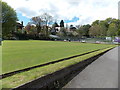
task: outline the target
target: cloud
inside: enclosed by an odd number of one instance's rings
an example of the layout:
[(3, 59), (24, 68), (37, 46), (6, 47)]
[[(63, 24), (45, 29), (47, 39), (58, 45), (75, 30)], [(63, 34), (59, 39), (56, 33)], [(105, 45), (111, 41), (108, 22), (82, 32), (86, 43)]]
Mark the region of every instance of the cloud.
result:
[(19, 12), (23, 13), (21, 14), (29, 18), (34, 17), (32, 16), (37, 16), (43, 13), (44, 12), (46, 12), (52, 15), (55, 19), (56, 20), (60, 21), (61, 19), (64, 20), (71, 20), (75, 17), (79, 18), (80, 19), (75, 22), (71, 22), (68, 24), (86, 24), (90, 23), (90, 24), (95, 20), (100, 20), (105, 19), (109, 17), (118, 18), (118, 1), (120, 0), (11, 0), (2, 0), (8, 3), (11, 6), (18, 12)]
[(30, 18), (35, 15), (38, 14), (33, 10), (29, 9), (25, 7), (20, 7), (16, 9), (18, 10), (17, 11), (21, 13), (22, 13), (22, 15), (27, 17)]

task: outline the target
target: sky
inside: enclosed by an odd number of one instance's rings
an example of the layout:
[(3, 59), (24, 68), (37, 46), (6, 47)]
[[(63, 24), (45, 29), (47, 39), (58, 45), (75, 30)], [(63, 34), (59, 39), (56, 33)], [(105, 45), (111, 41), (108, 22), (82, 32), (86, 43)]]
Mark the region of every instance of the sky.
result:
[(91, 24), (93, 21), (98, 20), (104, 20), (109, 17), (116, 18), (118, 18), (118, 4), (119, 0), (1, 0), (8, 3), (8, 5), (9, 5), (16, 10), (19, 21), (23, 21), (25, 26), (30, 20), (32, 17), (41, 15), (43, 13), (47, 13), (54, 17), (54, 21), (60, 22), (60, 20), (65, 20), (63, 21), (69, 25), (73, 24), (74, 25), (78, 25)]

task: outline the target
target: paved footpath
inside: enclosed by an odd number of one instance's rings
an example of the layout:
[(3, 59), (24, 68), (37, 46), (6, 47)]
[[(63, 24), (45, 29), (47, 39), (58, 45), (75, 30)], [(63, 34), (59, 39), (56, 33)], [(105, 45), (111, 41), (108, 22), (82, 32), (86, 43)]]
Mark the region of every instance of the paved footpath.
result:
[[(118, 88), (118, 47), (115, 48), (106, 53), (102, 56), (98, 58), (98, 59), (88, 66), (80, 73), (74, 78), (65, 86), (63, 87), (66, 88)], [(119, 48), (120, 50), (120, 47)]]

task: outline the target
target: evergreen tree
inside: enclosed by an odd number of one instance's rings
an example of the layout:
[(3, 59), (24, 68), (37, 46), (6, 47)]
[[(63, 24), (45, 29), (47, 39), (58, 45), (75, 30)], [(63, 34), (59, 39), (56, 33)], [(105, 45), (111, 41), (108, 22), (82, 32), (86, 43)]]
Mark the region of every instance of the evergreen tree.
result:
[(60, 25), (60, 27), (64, 27), (64, 22), (65, 21), (61, 20)]

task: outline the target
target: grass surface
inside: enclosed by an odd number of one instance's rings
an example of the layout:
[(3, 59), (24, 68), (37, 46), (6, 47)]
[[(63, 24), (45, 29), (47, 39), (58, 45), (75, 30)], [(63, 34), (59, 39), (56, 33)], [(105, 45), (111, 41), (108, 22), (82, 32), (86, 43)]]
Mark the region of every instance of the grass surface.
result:
[(52, 64), (45, 66), (39, 68), (33, 69), (29, 71), (17, 74), (10, 77), (6, 78), (2, 80), (2, 87), (5, 88), (13, 88), (25, 83), (33, 80), (43, 76), (54, 72), (61, 69), (66, 67), (77, 63), (84, 60), (96, 55), (109, 49), (111, 48), (108, 48), (106, 49), (94, 52), (89, 54), (74, 58), (64, 61), (53, 64)]
[(2, 73), (5, 73), (21, 69), (37, 65), (56, 60), (61, 59), (72, 56), (84, 53), (95, 50), (113, 46), (114, 45), (107, 45), (97, 44), (93, 44), (73, 42), (63, 42), (47, 41), (34, 41), (30, 40), (32, 41), (3, 41), (2, 52), (2, 57), (3, 55), (2, 62), (3, 66), (2, 67)]

